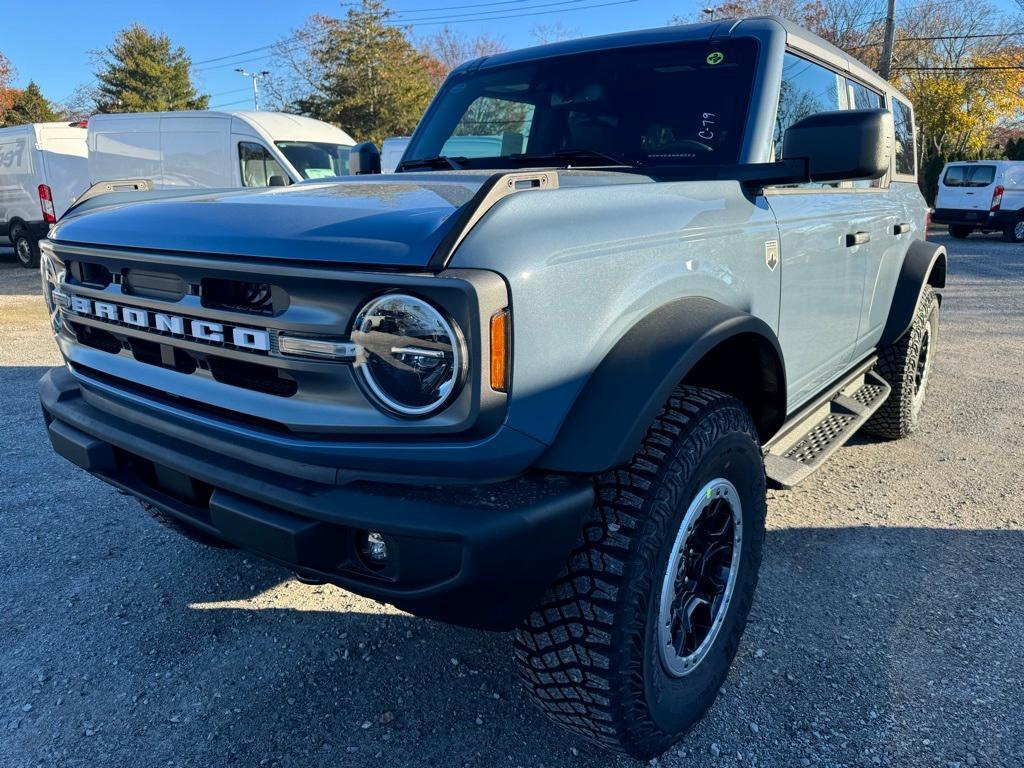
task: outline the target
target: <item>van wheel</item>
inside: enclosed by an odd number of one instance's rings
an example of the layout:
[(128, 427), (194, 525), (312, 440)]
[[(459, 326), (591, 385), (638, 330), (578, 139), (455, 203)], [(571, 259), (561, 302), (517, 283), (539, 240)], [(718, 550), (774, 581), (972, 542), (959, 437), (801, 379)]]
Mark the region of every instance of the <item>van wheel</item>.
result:
[(1003, 232), (1003, 239), (1008, 242), (1019, 243), (1024, 242), (1024, 217), (1011, 224), (1006, 227)]
[(918, 304), (911, 327), (903, 337), (888, 347), (880, 351), (876, 371), (892, 388), (890, 395), (864, 426), (865, 431), (884, 438), (901, 439), (912, 433), (918, 425), (920, 413), (925, 401), (938, 341), (939, 302), (932, 286), (926, 286)]
[(757, 433), (749, 413), (737, 399), (708, 389), (682, 386), (673, 392), (629, 465), (595, 477), (596, 501), (563, 571), (516, 633), (516, 657), (520, 675), (533, 700), (554, 722), (609, 749), (645, 759), (661, 754), (700, 720), (716, 698), (738, 648), (756, 587), (764, 537), (766, 501), (765, 474)]
[(19, 263), (26, 268), (36, 268), (39, 264), (39, 251), (38, 244), (31, 236), (27, 228), (22, 225), (16, 225), (11, 232), (11, 240), (14, 246), (16, 256)]
[(959, 225), (951, 225), (949, 228), (949, 232), (952, 238), (957, 239), (966, 239), (973, 230), (973, 228), (969, 226)]

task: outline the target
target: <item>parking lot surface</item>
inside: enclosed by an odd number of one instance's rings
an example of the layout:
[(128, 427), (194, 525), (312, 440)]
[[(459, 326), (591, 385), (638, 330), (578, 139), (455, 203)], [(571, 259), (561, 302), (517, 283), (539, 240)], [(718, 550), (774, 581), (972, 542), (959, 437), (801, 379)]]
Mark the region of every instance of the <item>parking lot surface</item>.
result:
[[(0, 407), (3, 417), (0, 495), (0, 766), (26, 766), (623, 766), (637, 763), (608, 755), (557, 729), (531, 708), (517, 686), (508, 636), (465, 630), (421, 620), (334, 588), (301, 586), (287, 571), (236, 551), (208, 550), (161, 529), (135, 503), (53, 455), (46, 439), (36, 397), (36, 380), (60, 359), (49, 335), (36, 274), (17, 267), (9, 250), (0, 250)], [(1024, 489), (1024, 248), (988, 236), (950, 242), (950, 277), (942, 308), (940, 347), (921, 430), (897, 444), (858, 437), (798, 490), (770, 493), (766, 557), (750, 623), (724, 692), (703, 723), (657, 763), (664, 766), (1019, 766), (1024, 764)]]

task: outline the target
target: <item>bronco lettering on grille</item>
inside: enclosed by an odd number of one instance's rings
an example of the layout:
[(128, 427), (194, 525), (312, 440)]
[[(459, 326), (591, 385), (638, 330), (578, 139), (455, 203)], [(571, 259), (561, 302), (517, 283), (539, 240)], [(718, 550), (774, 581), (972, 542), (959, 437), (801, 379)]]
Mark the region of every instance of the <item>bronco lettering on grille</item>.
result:
[(143, 329), (215, 344), (229, 343), (240, 348), (265, 352), (270, 350), (270, 333), (266, 330), (226, 325), (222, 323), (191, 318), (132, 307), (118, 305), (111, 302), (94, 301), (85, 297), (70, 295), (66, 304), (75, 313)]

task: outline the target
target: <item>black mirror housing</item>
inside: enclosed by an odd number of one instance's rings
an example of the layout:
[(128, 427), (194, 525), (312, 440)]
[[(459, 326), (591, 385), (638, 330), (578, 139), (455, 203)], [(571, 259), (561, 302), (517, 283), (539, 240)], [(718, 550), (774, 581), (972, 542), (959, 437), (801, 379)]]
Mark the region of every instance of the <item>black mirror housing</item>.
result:
[(268, 180), (268, 186), (273, 187), (282, 187), (288, 185), (288, 181), (285, 176), (275, 174), (270, 176)]
[(855, 180), (874, 180), (882, 177), (889, 170), (892, 151), (893, 121), (892, 113), (883, 109), (849, 110), (817, 113), (794, 123), (785, 133), (783, 143), (783, 157), (787, 159), (801, 158), (807, 161), (807, 175), (811, 181), (820, 182)]
[(363, 142), (352, 147), (349, 156), (349, 174), (354, 175), (381, 174), (381, 158), (379, 150), (373, 142)]

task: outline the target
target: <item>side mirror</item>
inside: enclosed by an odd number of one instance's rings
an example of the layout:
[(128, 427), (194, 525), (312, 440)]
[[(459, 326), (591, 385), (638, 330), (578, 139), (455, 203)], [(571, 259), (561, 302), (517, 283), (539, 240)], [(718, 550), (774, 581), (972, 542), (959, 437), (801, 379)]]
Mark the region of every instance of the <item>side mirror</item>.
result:
[(379, 150), (373, 142), (363, 142), (352, 147), (349, 156), (349, 172), (353, 175), (381, 174), (381, 158)]
[(874, 179), (882, 178), (889, 169), (892, 152), (893, 118), (888, 110), (875, 109), (871, 110), (851, 110), (817, 113), (795, 123), (785, 133), (783, 143), (783, 156), (786, 160), (799, 158), (807, 161), (807, 176), (814, 182)]
[(268, 186), (273, 187), (282, 187), (288, 185), (288, 181), (284, 176), (278, 175), (271, 175), (268, 180)]

